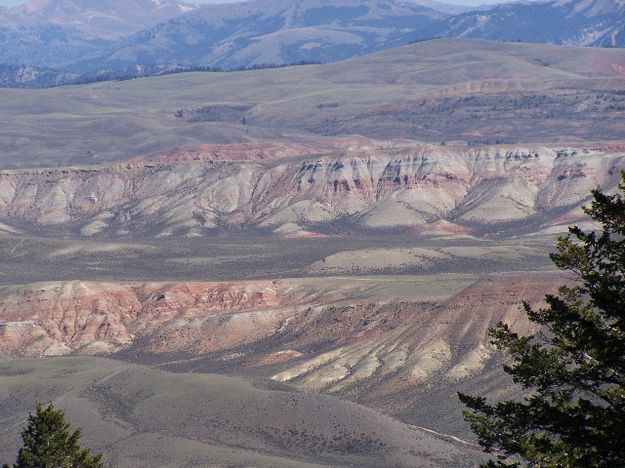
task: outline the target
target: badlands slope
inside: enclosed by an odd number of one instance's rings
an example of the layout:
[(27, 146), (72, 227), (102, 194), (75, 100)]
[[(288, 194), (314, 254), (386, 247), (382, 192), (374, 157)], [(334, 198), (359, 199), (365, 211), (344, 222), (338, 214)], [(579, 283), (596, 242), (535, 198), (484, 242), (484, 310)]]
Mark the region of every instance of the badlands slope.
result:
[(521, 312), (520, 300), (540, 304), (545, 293), (552, 293), (564, 279), (550, 272), (513, 272), (487, 275), (443, 275), (309, 278), (272, 281), (201, 283), (151, 283), (133, 284), (82, 282), (46, 283), (2, 287), (0, 306), (4, 322), (0, 327), (0, 353), (20, 357), (60, 356), (74, 354), (107, 354), (177, 372), (216, 372), (261, 377), (309, 392), (327, 393), (366, 404), (412, 423), (467, 437), (467, 429), (458, 417), (460, 409), (454, 393), (461, 388), (493, 393), (492, 382), (501, 380), (500, 357), (489, 344), (485, 330), (502, 319), (522, 332), (530, 329)]
[[(97, 434), (116, 428), (106, 450), (113, 464), (133, 465), (158, 444), (163, 459), (246, 464), (261, 453), (265, 465), (301, 463), (361, 466), (462, 466), (476, 463), (472, 450), (381, 416), (381, 412), (409, 423), (461, 437), (470, 437), (455, 394), (458, 390), (498, 397), (512, 392), (500, 369), (502, 357), (488, 344), (487, 327), (503, 319), (522, 332), (530, 329), (519, 306), (524, 299), (536, 304), (566, 279), (555, 274), (547, 258), (555, 236), (573, 222), (589, 227), (580, 208), (596, 186), (614, 192), (625, 163), (622, 51), (462, 41), (429, 41), (340, 64), (226, 74), (193, 74), (40, 91), (0, 91), (0, 354), (12, 357), (0, 366), (0, 388), (9, 388), (11, 397), (0, 399), (0, 420), (13, 424), (0, 437), (16, 447), (15, 433), (34, 399), (55, 399)], [(242, 375), (267, 389), (268, 394), (250, 388), (247, 381), (220, 378), (213, 373)], [(208, 398), (215, 386), (244, 390), (234, 397)], [(385, 439), (365, 427), (379, 424)], [(203, 408), (199, 418), (193, 418), (195, 404)], [(375, 415), (352, 402), (376, 409)]]
[(41, 232), (88, 237), (187, 236), (206, 235), (219, 228), (255, 228), (292, 236), (314, 235), (315, 230), (341, 221), (367, 229), (414, 228), (421, 232), (479, 233), (523, 222), (523, 230), (539, 231), (581, 219), (580, 205), (594, 188), (614, 189), (625, 166), (623, 149), (597, 146), (569, 147), (519, 147), (499, 146), (474, 149), (417, 145), (405, 148), (355, 147), (329, 154), (283, 156), (269, 151), (268, 161), (253, 151), (243, 155), (237, 146), (233, 147), (234, 157), (222, 149), (217, 158), (210, 149), (195, 154), (195, 161), (131, 162), (115, 165), (0, 171), (0, 219), (6, 232)]

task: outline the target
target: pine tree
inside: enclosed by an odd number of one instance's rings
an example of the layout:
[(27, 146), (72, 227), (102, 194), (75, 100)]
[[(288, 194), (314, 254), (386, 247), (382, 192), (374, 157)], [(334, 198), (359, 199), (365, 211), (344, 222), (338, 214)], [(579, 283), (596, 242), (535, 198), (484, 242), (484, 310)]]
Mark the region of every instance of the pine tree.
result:
[[(50, 404), (46, 407), (38, 403), (35, 413), (29, 415), (28, 423), (21, 435), (23, 446), (19, 451), (16, 463), (12, 468), (103, 468), (102, 455), (91, 455), (90, 449), (83, 449), (80, 445), (81, 433), (80, 429), (70, 433), (71, 425), (66, 421), (64, 411), (56, 409), (54, 405)], [(4, 468), (10, 468), (6, 464)]]
[(510, 363), (503, 368), (528, 395), (520, 401), (510, 400), (489, 404), (485, 398), (459, 394), (461, 400), (470, 410), (465, 411), (465, 416), (486, 452), (497, 453), (497, 460), (490, 461), (486, 466), (579, 467), (625, 467), (625, 172), (619, 194), (612, 196), (593, 190), (591, 207), (584, 207), (585, 213), (603, 226), (599, 232), (585, 232), (577, 227), (570, 228), (568, 237), (558, 239), (557, 252), (550, 257), (558, 268), (573, 273), (578, 281), (575, 287), (562, 287), (557, 295), (546, 295), (546, 307), (538, 310), (523, 304), (529, 319), (540, 327), (540, 333), (521, 337), (502, 322), (489, 331), (493, 344), (510, 355)]

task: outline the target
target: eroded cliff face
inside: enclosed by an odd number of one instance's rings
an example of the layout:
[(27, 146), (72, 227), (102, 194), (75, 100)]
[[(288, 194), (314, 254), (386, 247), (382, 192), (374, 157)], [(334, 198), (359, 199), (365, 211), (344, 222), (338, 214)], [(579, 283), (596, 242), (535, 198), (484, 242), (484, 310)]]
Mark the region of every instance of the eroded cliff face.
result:
[[(148, 346), (156, 351), (178, 350), (191, 351), (196, 349), (187, 337), (181, 339), (177, 330), (185, 328), (190, 336), (194, 330), (201, 329), (205, 321), (247, 311), (253, 313), (297, 303), (299, 298), (285, 294), (288, 287), (280, 283), (265, 282), (249, 283), (171, 283), (125, 284), (74, 281), (62, 283), (46, 283), (22, 287), (4, 287), (0, 301), (0, 352), (20, 356), (59, 355), (74, 353), (94, 354), (115, 351), (129, 347), (137, 338), (148, 336), (164, 327), (170, 331), (168, 342)], [(227, 336), (225, 340), (236, 340), (235, 336)]]
[(455, 225), (493, 225), (543, 216), (546, 226), (581, 218), (575, 207), (585, 200), (590, 190), (598, 186), (611, 190), (617, 185), (620, 170), (625, 168), (625, 153), (619, 149), (545, 148), (492, 148), (476, 149), (423, 146), (404, 149), (353, 148), (326, 155), (312, 156), (307, 148), (276, 148), (276, 157), (239, 148), (228, 153), (224, 148), (201, 151), (202, 157), (185, 154), (115, 165), (0, 172), (0, 221), (9, 229), (26, 230), (41, 227), (88, 236), (175, 235), (201, 235), (213, 228), (227, 226), (265, 227), (293, 235), (298, 229), (344, 219), (372, 228), (410, 226), (418, 228), (443, 222)]
[(487, 328), (502, 319), (521, 333), (530, 328), (520, 305), (521, 300), (539, 303), (545, 293), (553, 292), (561, 279), (547, 273), (511, 273), (465, 282), (436, 285), (442, 292), (434, 293), (432, 283), (406, 283), (402, 292), (394, 285), (377, 285), (379, 291), (356, 279), (343, 281), (318, 279), (217, 283), (166, 283), (132, 284), (71, 282), (4, 287), (0, 292), (0, 352), (15, 356), (48, 356), (72, 354), (104, 354), (122, 350), (152, 354), (175, 352), (197, 354), (217, 362), (228, 362), (229, 367), (256, 371), (307, 390), (369, 394), (372, 389), (363, 383), (375, 384), (378, 396), (432, 383), (461, 381), (481, 373), (494, 356), (487, 335)]

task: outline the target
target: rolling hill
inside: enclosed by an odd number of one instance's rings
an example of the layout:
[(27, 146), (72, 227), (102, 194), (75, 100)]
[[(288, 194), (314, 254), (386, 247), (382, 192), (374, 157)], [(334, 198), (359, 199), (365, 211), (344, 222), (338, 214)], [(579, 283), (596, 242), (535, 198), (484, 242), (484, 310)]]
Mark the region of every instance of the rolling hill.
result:
[(614, 188), (623, 162), (625, 56), (618, 50), (501, 43), (465, 40), (437, 40), (415, 44), (341, 63), (233, 73), (201, 73), (38, 91), (0, 90), (4, 105), (0, 113), (0, 142), (4, 148), (4, 167), (41, 169), (0, 172), (0, 220), (9, 229), (27, 233), (45, 228), (49, 233), (109, 237), (205, 235), (224, 229), (263, 229), (285, 235), (303, 235), (320, 227), (347, 222), (364, 229), (421, 228), (443, 222), (460, 229), (484, 233), (523, 222), (527, 231), (539, 231), (581, 216), (575, 210), (594, 185)]
[[(625, 45), (624, 27), (625, 7), (621, 0), (572, 0), (528, 3), (519, 2), (466, 11), (441, 3), (391, 0), (385, 2), (346, 0), (329, 2), (324, 0), (257, 0), (225, 5), (190, 6), (176, 1), (158, 2), (147, 0), (92, 2), (85, 0), (33, 0), (30, 4), (0, 11), (0, 63), (15, 66), (28, 66), (81, 74), (79, 80), (140, 76), (147, 70), (156, 75), (167, 69), (213, 68), (227, 69), (312, 62), (333, 62), (436, 37), (467, 38), (590, 46), (619, 47)], [(72, 84), (74, 79), (65, 77), (61, 84)], [(3, 84), (10, 85), (18, 80), (5, 79)]]
[[(316, 0), (256, 0), (246, 3), (205, 7), (162, 24), (124, 40), (109, 52), (96, 58), (103, 67), (126, 67), (131, 64), (162, 62), (184, 65), (200, 65), (227, 68), (265, 64), (280, 64), (307, 61), (331, 62), (407, 43), (407, 31), (422, 31), (421, 36), (429, 36), (428, 29), (434, 22), (444, 19), (445, 15), (432, 9), (408, 2), (392, 0), (387, 2), (342, 0), (337, 2), (320, 2)], [(91, 68), (95, 65), (80, 64)]]
[(432, 40), (338, 63), (232, 73), (191, 73), (113, 83), (104, 83), (38, 91), (0, 89), (0, 148), (0, 163), (3, 168), (50, 167), (77, 164), (98, 164), (145, 156), (174, 155), (188, 150), (202, 152), (201, 145), (266, 142), (295, 144), (302, 151), (322, 153), (351, 146), (385, 146), (385, 139), (413, 139), (435, 144), (490, 145), (550, 144), (572, 146), (594, 141), (602, 145), (623, 138), (625, 55), (618, 49), (578, 48), (468, 40)]
[(483, 456), (470, 444), (405, 424), (366, 408), (334, 398), (297, 392), (280, 385), (233, 377), (202, 374), (172, 374), (155, 369), (101, 358), (75, 358), (51, 360), (16, 360), (0, 357), (0, 387), (3, 397), (0, 406), (3, 422), (0, 432), (0, 458), (8, 460), (15, 457), (19, 446), (18, 434), (35, 400), (53, 401), (66, 410), (73, 423), (84, 428), (85, 443), (104, 453), (107, 465), (141, 467), (166, 466), (264, 466), (287, 467), (354, 466), (372, 467), (389, 466), (471, 466)]

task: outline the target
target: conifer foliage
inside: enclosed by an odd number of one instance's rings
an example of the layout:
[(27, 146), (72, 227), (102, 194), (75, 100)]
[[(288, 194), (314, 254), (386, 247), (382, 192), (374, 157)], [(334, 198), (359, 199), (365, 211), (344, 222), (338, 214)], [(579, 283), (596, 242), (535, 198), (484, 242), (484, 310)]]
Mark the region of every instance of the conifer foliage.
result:
[(610, 467), (625, 466), (625, 172), (618, 194), (611, 196), (596, 190), (592, 192), (592, 202), (584, 211), (603, 226), (598, 232), (585, 232), (577, 227), (570, 228), (569, 236), (559, 239), (556, 253), (550, 256), (557, 267), (571, 273), (578, 280), (575, 286), (561, 288), (558, 295), (546, 295), (546, 307), (537, 311), (523, 304), (529, 319), (540, 327), (540, 332), (530, 336), (520, 336), (502, 322), (489, 331), (496, 348), (507, 351), (511, 363), (503, 368), (528, 395), (521, 401), (511, 400), (490, 404), (482, 397), (459, 394), (461, 401), (468, 407), (465, 416), (486, 452), (498, 453), (498, 458), (485, 466), (580, 467)]
[[(55, 408), (53, 404), (46, 406), (38, 404), (35, 413), (29, 415), (28, 423), (21, 435), (23, 446), (19, 451), (16, 462), (12, 468), (103, 468), (102, 455), (92, 455), (90, 449), (83, 449), (80, 445), (81, 433), (80, 429), (71, 432), (71, 424), (66, 421), (64, 411)], [(9, 468), (9, 465), (4, 465), (4, 468)]]

